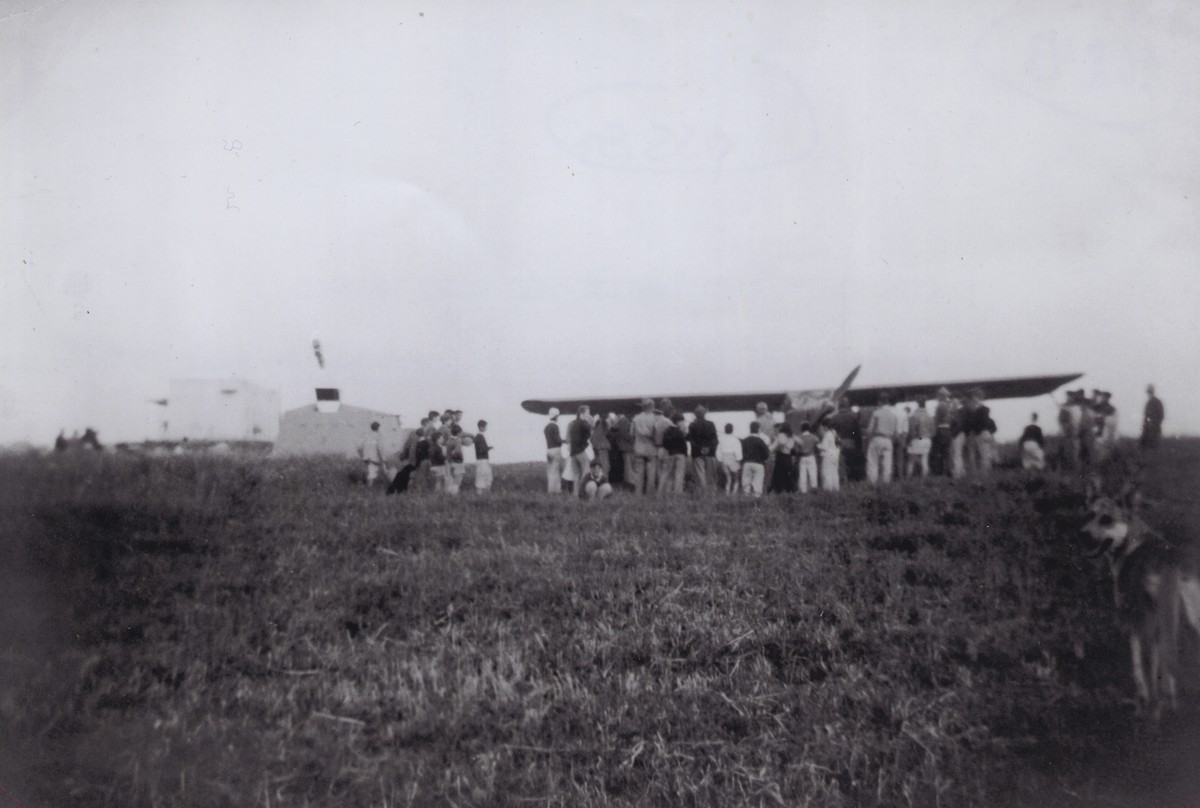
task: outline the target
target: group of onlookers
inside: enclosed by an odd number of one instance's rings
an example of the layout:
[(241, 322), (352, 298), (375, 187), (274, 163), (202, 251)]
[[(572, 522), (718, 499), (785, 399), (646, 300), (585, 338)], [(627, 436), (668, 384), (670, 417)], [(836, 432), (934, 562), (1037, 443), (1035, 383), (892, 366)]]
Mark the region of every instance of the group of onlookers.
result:
[(409, 433), (398, 456), (398, 466), (393, 471), (387, 463), (377, 422), (372, 422), (360, 450), (365, 467), (367, 485), (373, 484), (383, 471), (389, 479), (387, 494), (400, 493), (415, 487), (429, 492), (456, 495), (460, 493), (466, 474), (464, 448), (469, 445), (474, 448), (474, 489), (482, 494), (492, 489), (493, 477), (489, 454), (492, 448), (487, 439), (487, 421), (478, 420), (475, 434), (466, 433), (461, 424), (463, 414), (461, 410), (448, 409), (439, 415), (435, 410), (420, 420), (420, 426)]
[(986, 475), (995, 461), (995, 424), (978, 388), (959, 399), (943, 388), (931, 413), (924, 398), (900, 410), (883, 394), (877, 407), (853, 409), (844, 397), (835, 411), (813, 420), (777, 423), (765, 402), (758, 403), (748, 436), (738, 439), (729, 423), (720, 432), (702, 405), (694, 410), (690, 421), (667, 400), (645, 399), (635, 416), (613, 413), (596, 417), (583, 405), (562, 434), (559, 409), (551, 408), (545, 429), (547, 491), (559, 494), (566, 479), (575, 495), (587, 498), (608, 496), (618, 484), (639, 495), (681, 493), (690, 480), (693, 490), (748, 494), (836, 491), (847, 481), (867, 480), (874, 485), (887, 484), (895, 477), (937, 474), (959, 477), (971, 472)]

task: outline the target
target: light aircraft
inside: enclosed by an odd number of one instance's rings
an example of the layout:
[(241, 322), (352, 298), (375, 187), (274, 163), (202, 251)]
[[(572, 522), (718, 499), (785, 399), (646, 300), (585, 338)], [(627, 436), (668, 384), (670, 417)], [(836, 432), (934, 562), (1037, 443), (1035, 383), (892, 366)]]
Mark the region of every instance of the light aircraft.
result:
[(1024, 398), (1047, 394), (1080, 377), (1081, 373), (1046, 376), (1011, 377), (858, 387), (851, 387), (862, 365), (852, 370), (839, 387), (788, 392), (752, 392), (611, 397), (603, 396), (556, 399), (534, 399), (523, 401), (521, 406), (528, 412), (546, 415), (553, 406), (565, 414), (575, 413), (580, 405), (589, 405), (593, 413), (613, 412), (628, 413), (639, 411), (643, 399), (652, 398), (657, 402), (667, 398), (678, 411), (690, 411), (700, 405), (713, 412), (753, 411), (759, 402), (766, 402), (770, 409), (783, 412), (785, 420), (796, 428), (802, 422), (816, 424), (826, 415), (836, 410), (837, 402), (845, 396), (852, 406), (869, 407), (877, 406), (881, 392), (891, 394), (893, 403), (916, 400), (920, 398), (934, 399), (937, 389), (945, 387), (954, 395), (964, 395), (975, 387), (983, 388), (986, 399)]

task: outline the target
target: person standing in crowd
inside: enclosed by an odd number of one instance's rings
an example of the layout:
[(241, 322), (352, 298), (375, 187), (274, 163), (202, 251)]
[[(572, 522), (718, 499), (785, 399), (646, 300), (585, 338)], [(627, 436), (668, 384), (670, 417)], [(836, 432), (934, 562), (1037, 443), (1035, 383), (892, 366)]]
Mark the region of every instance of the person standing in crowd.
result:
[(372, 421), (367, 432), (359, 446), (358, 453), (364, 464), (366, 486), (372, 486), (379, 477), (384, 465), (384, 456), (382, 440), (382, 436), (379, 431), (381, 424), (377, 421)]
[(818, 450), (820, 454), (820, 480), (822, 489), (826, 491), (839, 491), (841, 481), (839, 436), (828, 420), (820, 424), (818, 430), (820, 438), (818, 445)]
[(984, 393), (981, 388), (974, 388), (969, 393), (966, 405), (966, 415), (964, 421), (964, 432), (966, 436), (966, 452), (967, 470), (984, 477), (989, 476), (994, 457), (994, 436), (995, 426), (990, 416), (990, 409), (983, 403)]
[(623, 413), (615, 418), (615, 422), (610, 432), (610, 445), (617, 455), (612, 458), (612, 465), (610, 469), (610, 482), (614, 483), (619, 482), (631, 488), (633, 483), (634, 443), (632, 420), (627, 414)]
[(757, 421), (752, 421), (749, 426), (750, 434), (742, 440), (742, 492), (755, 497), (761, 497), (764, 491), (765, 473), (765, 467), (770, 454), (770, 447), (761, 435), (761, 424)]
[(1165, 407), (1161, 400), (1156, 397), (1154, 384), (1149, 384), (1146, 389), (1148, 398), (1144, 409), (1142, 429), (1139, 446), (1143, 449), (1156, 449), (1160, 443), (1162, 432), (1162, 424), (1165, 419)]
[(688, 427), (687, 436), (691, 451), (693, 475), (697, 483), (697, 490), (705, 492), (710, 492), (716, 489), (716, 454), (720, 443), (715, 424), (707, 419), (707, 409), (703, 406), (697, 406), (694, 412), (695, 418)]
[(1081, 391), (1068, 391), (1066, 395), (1066, 401), (1059, 410), (1058, 421), (1060, 431), (1059, 462), (1063, 469), (1069, 471), (1077, 471), (1081, 465), (1081, 449), (1079, 437), (1082, 404), (1080, 400), (1082, 395)]
[(609, 421), (597, 413), (592, 427), (591, 442), (595, 461), (600, 463), (606, 476), (610, 474), (610, 456), (611, 446)]
[(446, 470), (446, 493), (456, 496), (460, 493), (462, 482), (465, 476), (465, 460), (463, 450), (463, 432), (460, 425), (452, 421), (450, 429), (450, 436), (445, 442)]
[(792, 455), (796, 445), (791, 425), (785, 422), (779, 425), (775, 440), (771, 446), (773, 461), (773, 466), (769, 492), (778, 494), (794, 492), (796, 487), (796, 478)]
[(572, 470), (573, 495), (580, 496), (586, 478), (590, 472), (590, 464), (587, 452), (592, 432), (592, 422), (589, 405), (581, 405), (577, 411), (577, 417), (568, 426), (569, 453)]
[(726, 494), (733, 494), (737, 492), (739, 479), (741, 475), (741, 464), (743, 457), (743, 451), (742, 442), (733, 435), (733, 427), (732, 423), (725, 423), (723, 434), (719, 438), (717, 456), (720, 467), (724, 474), (724, 490)]
[(905, 477), (907, 449), (909, 432), (909, 415), (911, 411), (908, 407), (901, 408), (898, 403), (893, 409), (897, 417), (897, 432), (893, 440), (893, 476), (898, 479)]
[(933, 417), (935, 430), (932, 439), (932, 445), (929, 459), (932, 473), (941, 476), (951, 476), (950, 450), (952, 438), (951, 429), (951, 413), (952, 409), (949, 389), (941, 386), (936, 393), (936, 401)]
[(907, 450), (907, 476), (911, 477), (915, 476), (919, 467), (921, 477), (927, 477), (930, 472), (930, 459), (935, 431), (934, 417), (926, 410), (926, 400), (922, 397), (918, 399), (916, 408), (909, 418), (909, 440)]
[(819, 440), (812, 431), (808, 422), (802, 422), (800, 429), (800, 433), (796, 438), (795, 451), (798, 456), (798, 488), (800, 493), (807, 493), (810, 489), (815, 493), (818, 488), (818, 473), (816, 452)]
[(562, 446), (564, 442), (557, 422), (560, 412), (557, 407), (551, 407), (549, 411), (549, 421), (543, 430), (546, 442), (546, 466), (547, 492), (551, 494), (559, 494), (562, 489), (561, 478), (563, 467)]
[(891, 399), (887, 393), (882, 393), (879, 399), (879, 406), (872, 412), (866, 431), (869, 440), (867, 452), (867, 479), (873, 485), (886, 484), (890, 483), (893, 469), (892, 456), (894, 438), (898, 427), (898, 419), (894, 410), (890, 405)]
[(632, 419), (632, 426), (634, 441), (633, 455), (634, 459), (632, 481), (634, 493), (650, 495), (655, 494), (658, 475), (658, 455), (659, 445), (656, 440), (662, 440), (658, 436), (658, 416), (655, 412), (653, 399), (646, 398), (642, 403), (642, 411)]
[(839, 442), (839, 464), (838, 468), (839, 488), (848, 481), (861, 479), (860, 472), (862, 457), (861, 432), (858, 416), (852, 411), (849, 398), (843, 395), (838, 402), (837, 409), (828, 419), (828, 423), (835, 432)]
[(1097, 391), (1097, 399), (1095, 407), (1096, 427), (1096, 433), (1095, 450), (1097, 463), (1104, 463), (1113, 455), (1117, 448), (1118, 411), (1111, 403), (1111, 393), (1107, 391)]
[(432, 477), (432, 493), (446, 493), (448, 489), (448, 476), (446, 446), (446, 437), (439, 431), (430, 443), (430, 470)]
[(486, 439), (487, 421), (480, 419), (477, 424), (477, 432), (474, 437), (475, 465), (475, 473), (474, 486), (477, 493), (484, 493), (490, 491), (493, 481), (493, 475), (489, 457), (492, 447)]
[(1078, 436), (1080, 448), (1080, 456), (1082, 464), (1086, 467), (1090, 467), (1095, 462), (1096, 424), (1095, 401), (1086, 397), (1082, 388), (1079, 392), (1080, 400), (1080, 417), (1078, 427)]
[(658, 448), (657, 452), (659, 484), (655, 490), (662, 490), (661, 480), (666, 473), (666, 468), (669, 463), (669, 456), (663, 445), (663, 441), (666, 430), (670, 428), (674, 422), (673, 416), (677, 413), (671, 400), (667, 398), (662, 398), (656, 412), (656, 428), (655, 441)]
[(684, 416), (678, 412), (671, 415), (671, 425), (663, 432), (662, 447), (665, 458), (659, 471), (657, 494), (662, 495), (668, 493), (683, 493), (688, 457), (688, 446), (687, 437), (683, 429)]
[[(772, 446), (777, 435), (777, 426), (766, 402), (759, 402), (755, 409), (755, 421), (760, 424), (759, 435), (766, 443), (768, 447)], [(769, 488), (769, 481), (773, 478), (774, 454), (770, 453), (765, 465), (765, 478)]]
[(1019, 443), (1021, 453), (1022, 469), (1042, 471), (1045, 467), (1044, 438), (1042, 430), (1038, 424), (1038, 416), (1035, 411), (1031, 416), (1031, 422), (1025, 428), (1020, 438)]
[(966, 475), (965, 456), (966, 435), (964, 431), (964, 425), (967, 413), (960, 397), (955, 396), (951, 399), (950, 422), (950, 432), (951, 436), (950, 451), (950, 476), (955, 479), (960, 479)]

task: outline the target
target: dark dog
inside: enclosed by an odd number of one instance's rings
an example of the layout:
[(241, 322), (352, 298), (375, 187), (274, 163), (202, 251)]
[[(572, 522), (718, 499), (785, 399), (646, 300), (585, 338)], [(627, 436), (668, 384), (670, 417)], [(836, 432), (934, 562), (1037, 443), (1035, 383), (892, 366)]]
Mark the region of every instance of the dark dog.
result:
[(1129, 635), (1133, 674), (1140, 702), (1159, 716), (1164, 695), (1173, 710), (1176, 705), (1176, 672), (1179, 654), (1179, 631), (1181, 619), (1200, 635), (1200, 576), (1193, 560), (1187, 557), (1134, 513), (1137, 497), (1136, 491), (1127, 491), (1120, 500), (1098, 496), (1090, 502), (1091, 517), (1082, 529), (1082, 539), (1091, 549), (1090, 556), (1108, 555), (1114, 583), (1114, 599), (1119, 622)]

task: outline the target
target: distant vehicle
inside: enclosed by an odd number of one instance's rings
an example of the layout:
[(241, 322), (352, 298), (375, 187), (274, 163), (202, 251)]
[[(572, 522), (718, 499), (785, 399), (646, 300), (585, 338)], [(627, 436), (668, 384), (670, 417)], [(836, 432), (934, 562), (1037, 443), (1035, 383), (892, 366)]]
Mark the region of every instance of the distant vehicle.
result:
[(611, 411), (625, 413), (638, 411), (642, 399), (653, 398), (656, 402), (668, 398), (677, 411), (689, 411), (700, 405), (713, 412), (753, 411), (759, 402), (764, 402), (774, 411), (784, 412), (785, 420), (798, 426), (802, 421), (814, 425), (826, 415), (836, 410), (837, 402), (844, 396), (852, 406), (872, 407), (878, 404), (880, 393), (891, 393), (893, 402), (915, 401), (919, 398), (933, 399), (937, 390), (945, 386), (953, 395), (963, 395), (977, 387), (983, 388), (987, 399), (1026, 398), (1046, 394), (1080, 377), (1082, 373), (1054, 375), (926, 382), (917, 384), (880, 385), (854, 388), (852, 384), (862, 365), (852, 370), (839, 387), (785, 392), (774, 391), (701, 394), (667, 394), (613, 397), (607, 396), (524, 400), (521, 405), (528, 413), (547, 414), (552, 407), (571, 414), (581, 405), (588, 404), (593, 412)]

